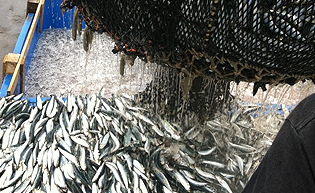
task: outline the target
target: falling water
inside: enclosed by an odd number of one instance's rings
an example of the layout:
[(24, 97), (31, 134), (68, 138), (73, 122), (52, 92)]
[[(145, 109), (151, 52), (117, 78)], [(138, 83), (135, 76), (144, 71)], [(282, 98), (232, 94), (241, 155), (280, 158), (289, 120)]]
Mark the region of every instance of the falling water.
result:
[[(292, 86), (286, 84), (272, 85), (266, 85), (267, 91), (263, 92), (260, 88), (256, 95), (252, 97), (253, 83), (246, 83), (242, 82), (237, 85), (233, 82), (231, 84), (231, 94), (242, 104), (253, 104), (251, 105), (260, 104), (261, 106), (258, 111), (254, 113), (256, 117), (253, 121), (254, 127), (258, 130), (263, 132), (270, 133), (269, 137), (272, 139), (276, 136), (277, 132), (281, 127), (284, 120), (289, 114), (292, 109), (302, 100), (309, 95), (315, 92), (315, 88), (314, 84), (310, 80), (305, 82), (299, 82)], [(235, 106), (235, 102), (233, 105)]]
[[(73, 42), (70, 30), (54, 29), (48, 29), (43, 32), (36, 46), (26, 77), (26, 88), (25, 96), (34, 96), (39, 93), (42, 96), (48, 96), (55, 94), (65, 96), (69, 93), (76, 95), (80, 95), (98, 93), (102, 87), (105, 87), (107, 95), (124, 93), (133, 94), (145, 89), (146, 84), (152, 80), (152, 75), (149, 74), (147, 65), (142, 68), (146, 69), (143, 74), (140, 73), (135, 70), (127, 70), (127, 74), (121, 78), (119, 71), (119, 63), (120, 57), (115, 55), (110, 51), (113, 49), (114, 44), (110, 38), (105, 35), (96, 36), (96, 40), (92, 43), (90, 52), (86, 54), (83, 49), (82, 42), (82, 37), (78, 37), (77, 41)], [(136, 59), (135, 65), (144, 65), (140, 59)], [(138, 83), (139, 76), (141, 77), (143, 83)], [(153, 73), (152, 68), (149, 73)]]

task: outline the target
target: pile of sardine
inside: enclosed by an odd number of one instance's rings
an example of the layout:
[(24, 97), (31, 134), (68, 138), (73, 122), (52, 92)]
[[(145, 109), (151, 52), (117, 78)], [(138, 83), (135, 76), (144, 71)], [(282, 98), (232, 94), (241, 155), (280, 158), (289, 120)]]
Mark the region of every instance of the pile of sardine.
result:
[[(203, 125), (183, 126), (175, 123), (171, 123), (147, 110), (137, 106), (134, 98), (126, 95), (112, 97), (108, 99), (100, 95), (74, 96), (69, 94), (67, 98), (52, 96), (49, 100), (43, 101), (38, 95), (36, 106), (29, 105), (28, 100), (21, 100), (21, 95), (8, 97), (0, 99), (0, 138), (1, 142), (0, 159), (0, 191), (8, 193), (13, 192), (69, 192), (82, 193), (113, 192), (226, 192), (230, 193), (241, 191), (271, 143), (270, 139), (265, 134), (249, 127), (244, 116), (249, 117), (251, 111), (244, 107), (241, 111), (237, 111), (231, 116), (209, 121)], [(193, 116), (188, 118), (192, 124)]]

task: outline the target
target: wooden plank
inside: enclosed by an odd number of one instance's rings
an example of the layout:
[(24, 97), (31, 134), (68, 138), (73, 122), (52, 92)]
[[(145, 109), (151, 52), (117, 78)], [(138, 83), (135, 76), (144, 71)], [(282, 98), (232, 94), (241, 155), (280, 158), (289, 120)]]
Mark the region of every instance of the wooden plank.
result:
[(20, 93), (24, 93), (25, 91), (25, 64), (23, 64), (22, 66), (21, 64), (20, 73)]
[(20, 69), (21, 65), (20, 61), (19, 61), (16, 67), (15, 71), (13, 75), (9, 86), (7, 92), (7, 96), (12, 95), (16, 87), (19, 77)]
[(16, 54), (10, 53), (6, 55), (3, 61), (3, 68), (2, 73), (3, 71), (2, 80), (2, 82), (6, 74), (13, 74), (16, 66), (19, 60), (20, 54)]
[(26, 11), (26, 15), (28, 15), (30, 13), (36, 13), (36, 12), (38, 5), (40, 2), (39, 0), (28, 0), (27, 3)]
[(41, 0), (41, 1), (37, 8), (32, 25), (30, 29), (26, 40), (23, 47), (21, 54), (21, 56), (14, 72), (11, 82), (7, 91), (7, 95), (12, 95), (17, 85), (18, 80), (20, 75), (21, 68), (23, 68), (22, 70), (24, 74), (21, 77), (21, 86), (23, 89), (20, 91), (22, 92), (24, 91), (25, 73), (25, 62), (26, 56), (28, 52), (33, 36), (37, 26), (41, 10), (43, 7), (42, 5), (44, 0)]
[(5, 75), (5, 62), (7, 55), (6, 55), (3, 61), (2, 70), (2, 82), (3, 82)]
[(40, 20), (39, 31), (41, 34), (42, 30), (43, 23), (44, 9), (44, 1), (42, 1), (40, 5), (42, 6), (40, 16)]

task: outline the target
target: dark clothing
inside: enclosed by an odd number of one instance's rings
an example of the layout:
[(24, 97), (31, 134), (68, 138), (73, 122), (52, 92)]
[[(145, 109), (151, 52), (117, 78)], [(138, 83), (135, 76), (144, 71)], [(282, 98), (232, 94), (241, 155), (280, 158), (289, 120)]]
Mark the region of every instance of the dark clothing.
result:
[(312, 94), (301, 102), (299, 104), (290, 114), (284, 123), (270, 148), (243, 191), (243, 193), (308, 193), (310, 192), (315, 193), (315, 111), (315, 94)]

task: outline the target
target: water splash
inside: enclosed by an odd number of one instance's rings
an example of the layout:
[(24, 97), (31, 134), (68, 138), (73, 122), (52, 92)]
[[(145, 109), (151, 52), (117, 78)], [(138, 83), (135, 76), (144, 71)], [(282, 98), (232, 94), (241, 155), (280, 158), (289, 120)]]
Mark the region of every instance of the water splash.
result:
[[(25, 96), (30, 97), (39, 94), (42, 96), (49, 96), (52, 94), (59, 94), (65, 97), (69, 92), (75, 95), (94, 94), (98, 93), (101, 88), (105, 87), (107, 96), (114, 94), (126, 93), (131, 95), (145, 89), (146, 84), (152, 80), (152, 76), (146, 69), (142, 74), (135, 70), (129, 69), (128, 73), (123, 77), (120, 76), (118, 63), (120, 56), (114, 55), (111, 51), (113, 48), (113, 43), (110, 38), (103, 34), (96, 37), (89, 53), (85, 53), (82, 46), (82, 37), (79, 37), (75, 43), (72, 39), (71, 30), (53, 29), (49, 29), (44, 31), (36, 46), (32, 60), (26, 76), (26, 89)], [(135, 65), (144, 65), (140, 59), (136, 59)], [(138, 80), (139, 75), (142, 79), (140, 84)]]

